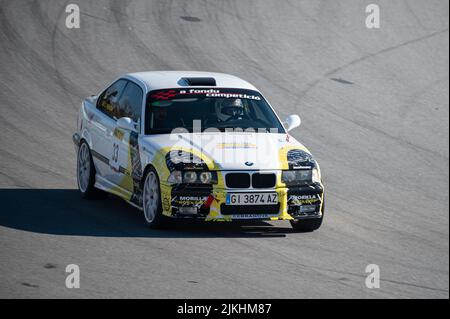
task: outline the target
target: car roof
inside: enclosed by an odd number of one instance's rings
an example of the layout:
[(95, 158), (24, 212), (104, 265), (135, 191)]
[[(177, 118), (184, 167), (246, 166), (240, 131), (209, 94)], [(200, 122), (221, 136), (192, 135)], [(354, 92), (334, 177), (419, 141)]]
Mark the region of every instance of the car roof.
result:
[(147, 72), (139, 72), (126, 74), (124, 77), (137, 80), (141, 82), (146, 86), (148, 91), (160, 89), (176, 88), (199, 87), (197, 86), (189, 86), (186, 82), (181, 79), (185, 78), (214, 78), (216, 82), (215, 86), (202, 85), (201, 87), (234, 88), (254, 90), (260, 92), (253, 85), (244, 80), (232, 75), (222, 73), (191, 71), (149, 71)]

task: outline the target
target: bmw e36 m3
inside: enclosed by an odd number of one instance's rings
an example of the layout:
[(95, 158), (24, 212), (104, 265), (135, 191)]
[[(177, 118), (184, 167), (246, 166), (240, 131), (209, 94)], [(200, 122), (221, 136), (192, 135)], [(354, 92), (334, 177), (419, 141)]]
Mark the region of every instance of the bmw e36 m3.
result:
[(79, 190), (84, 198), (98, 198), (110, 193), (119, 196), (142, 211), (146, 222), (153, 227), (160, 227), (175, 219), (193, 218), (208, 221), (229, 221), (241, 219), (274, 220), (289, 220), (294, 229), (300, 231), (312, 231), (321, 227), (324, 211), (324, 192), (319, 165), (306, 148), (287, 132), (300, 125), (300, 117), (291, 114), (283, 123), (260, 92), (251, 84), (234, 76), (219, 73), (162, 71), (126, 74), (118, 78), (98, 95), (89, 97), (83, 101), (78, 115), (77, 130), (73, 137), (77, 154), (77, 180)]

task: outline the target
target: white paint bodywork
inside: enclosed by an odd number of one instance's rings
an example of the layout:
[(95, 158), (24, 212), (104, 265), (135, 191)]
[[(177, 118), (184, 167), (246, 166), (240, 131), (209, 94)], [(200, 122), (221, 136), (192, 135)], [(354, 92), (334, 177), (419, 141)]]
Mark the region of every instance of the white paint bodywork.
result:
[[(268, 190), (276, 191), (283, 202), (278, 213), (270, 216), (261, 215), (261, 218), (284, 219), (292, 219), (287, 213), (286, 195), (287, 191), (286, 186), (281, 181), (281, 171), (287, 168), (286, 150), (297, 149), (310, 153), (303, 145), (285, 132), (272, 133), (260, 133), (240, 131), (232, 132), (158, 134), (144, 135), (146, 98), (149, 92), (162, 89), (189, 88), (198, 88), (198, 86), (188, 86), (182, 78), (197, 77), (213, 77), (217, 86), (200, 86), (204, 88), (227, 88), (251, 90), (261, 93), (251, 84), (234, 76), (220, 73), (185, 71), (156, 71), (126, 74), (114, 80), (111, 84), (121, 79), (125, 79), (138, 85), (143, 91), (142, 109), (140, 126), (136, 126), (137, 144), (139, 151), (139, 174), (143, 174), (149, 166), (155, 167), (159, 176), (161, 186), (169, 187), (166, 162), (164, 157), (172, 149), (182, 149), (193, 154), (198, 154), (214, 163), (209, 169), (219, 172), (219, 185), (214, 186), (214, 195), (222, 200), (212, 207), (206, 220), (229, 220), (229, 216), (222, 216), (219, 208), (228, 189), (223, 181), (225, 176), (231, 172), (255, 172), (262, 171), (275, 174), (277, 179), (276, 185)], [(134, 177), (137, 171), (130, 159), (131, 149), (131, 138), (133, 124), (123, 118), (119, 121), (106, 115), (96, 107), (98, 95), (84, 99), (78, 118), (78, 136), (87, 142), (91, 150), (96, 171), (96, 187), (117, 195), (136, 205), (132, 198), (136, 193), (136, 182)], [(294, 117), (294, 121), (287, 121), (289, 126), (299, 126), (300, 120)], [(264, 189), (250, 188), (240, 190), (247, 192), (260, 192)], [(165, 196), (170, 196), (170, 191), (163, 194), (163, 202)], [(242, 215), (234, 218), (247, 218)], [(234, 193), (240, 189), (232, 189)]]

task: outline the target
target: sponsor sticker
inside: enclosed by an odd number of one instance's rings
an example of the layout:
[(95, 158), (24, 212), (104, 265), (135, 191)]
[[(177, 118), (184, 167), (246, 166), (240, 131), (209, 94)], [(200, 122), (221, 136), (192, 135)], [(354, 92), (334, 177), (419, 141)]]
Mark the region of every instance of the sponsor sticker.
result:
[(153, 92), (150, 96), (153, 100), (168, 100), (193, 97), (193, 98), (201, 96), (208, 98), (229, 98), (238, 99), (261, 100), (262, 98), (254, 92), (250, 90), (230, 89), (218, 89), (208, 88), (204, 89), (200, 88), (194, 89), (177, 89), (161, 90)]

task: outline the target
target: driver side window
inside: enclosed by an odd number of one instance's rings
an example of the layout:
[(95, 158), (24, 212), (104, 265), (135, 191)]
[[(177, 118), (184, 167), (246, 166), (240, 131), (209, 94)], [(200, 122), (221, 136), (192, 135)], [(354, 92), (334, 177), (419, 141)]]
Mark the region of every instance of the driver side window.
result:
[(118, 119), (119, 113), (120, 113), (118, 100), (120, 99), (124, 89), (127, 81), (122, 79), (115, 82), (100, 95), (97, 102), (97, 108), (108, 116), (114, 119)]
[(136, 123), (140, 122), (141, 114), (143, 99), (143, 90), (139, 86), (129, 80), (121, 97), (118, 102), (119, 108), (119, 117), (128, 117), (132, 119)]

